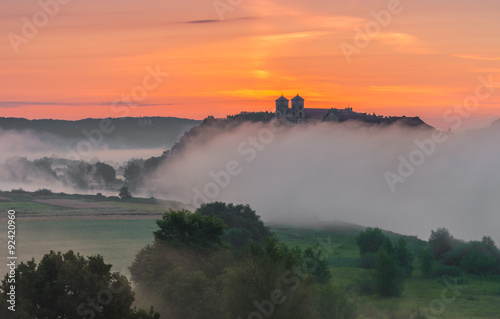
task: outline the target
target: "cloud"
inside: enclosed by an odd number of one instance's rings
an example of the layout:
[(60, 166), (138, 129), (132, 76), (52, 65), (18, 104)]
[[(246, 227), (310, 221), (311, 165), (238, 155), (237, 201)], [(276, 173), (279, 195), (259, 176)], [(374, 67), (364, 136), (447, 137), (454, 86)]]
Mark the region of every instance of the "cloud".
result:
[(254, 17), (241, 17), (243, 18), (224, 19), (225, 20), (216, 19), (196, 20), (186, 21), (183, 23), (190, 24), (206, 24), (217, 23), (221, 23), (225, 22), (225, 23), (233, 21), (246, 20), (250, 20), (257, 19)]
[(483, 61), (500, 61), (500, 57), (488, 57), (477, 55), (455, 54), (457, 55), (450, 55), (453, 57), (464, 59), (478, 60)]
[(410, 34), (398, 32), (384, 32), (372, 37), (380, 43), (385, 45), (394, 47), (396, 51), (404, 53), (417, 54), (430, 54), (434, 53), (431, 49), (427, 48), (421, 40), (414, 36)]
[[(50, 102), (25, 101), (24, 101), (0, 101), (0, 108), (14, 108), (28, 106), (101, 106), (124, 105), (131, 105), (121, 101), (116, 103), (114, 102), (58, 102), (54, 101)], [(132, 104), (139, 107), (144, 106), (162, 106), (175, 105), (175, 103), (156, 103), (158, 104), (150, 103)]]

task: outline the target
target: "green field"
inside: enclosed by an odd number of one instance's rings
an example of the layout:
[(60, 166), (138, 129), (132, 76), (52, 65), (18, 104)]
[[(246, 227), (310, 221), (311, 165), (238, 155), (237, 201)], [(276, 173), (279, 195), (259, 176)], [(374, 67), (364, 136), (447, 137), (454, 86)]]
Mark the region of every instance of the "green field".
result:
[[(37, 203), (33, 201), (41, 198), (30, 195), (12, 195), (0, 193), (2, 200), (0, 206), (2, 221), (0, 245), (6, 245), (6, 221), (5, 216), (8, 209), (15, 209), (17, 217), (16, 242), (17, 255), (23, 262), (34, 257), (37, 261), (50, 250), (61, 251), (73, 250), (86, 256), (99, 254), (103, 256), (106, 262), (113, 264), (115, 270), (128, 274), (128, 269), (137, 251), (153, 241), (152, 231), (156, 229), (155, 216), (168, 209), (168, 203), (155, 201), (151, 199), (120, 201), (114, 199), (72, 195), (67, 197), (55, 194), (51, 199), (69, 199), (90, 203), (98, 203), (108, 207), (101, 212), (107, 214), (120, 213), (120, 218), (112, 219), (94, 219), (97, 209), (79, 208), (68, 208)], [(443, 295), (443, 291), (447, 286), (443, 279), (424, 279), (419, 271), (415, 270), (411, 278), (406, 282), (402, 298), (382, 298), (376, 295), (363, 295), (359, 293), (359, 283), (370, 276), (370, 271), (358, 267), (359, 251), (354, 239), (362, 228), (354, 225), (326, 224), (320, 229), (308, 229), (279, 225), (270, 226), (279, 239), (290, 245), (304, 248), (323, 243), (324, 251), (330, 266), (334, 282), (344, 287), (352, 297), (357, 299), (359, 311), (359, 318), (419, 318), (411, 315), (420, 308), (430, 308), (430, 318), (500, 318), (500, 278), (477, 277), (469, 275), (465, 276), (459, 290), (459, 295), (454, 296), (448, 291)], [(421, 250), (426, 243), (414, 237), (404, 237), (414, 254)], [(386, 232), (387, 236), (394, 240), (402, 235)], [(68, 217), (79, 216), (84, 219), (68, 219)], [(1, 272), (6, 273), (5, 267), (2, 262)], [(34, 216), (41, 218), (40, 220), (29, 220)], [(170, 203), (175, 209), (178, 203)]]

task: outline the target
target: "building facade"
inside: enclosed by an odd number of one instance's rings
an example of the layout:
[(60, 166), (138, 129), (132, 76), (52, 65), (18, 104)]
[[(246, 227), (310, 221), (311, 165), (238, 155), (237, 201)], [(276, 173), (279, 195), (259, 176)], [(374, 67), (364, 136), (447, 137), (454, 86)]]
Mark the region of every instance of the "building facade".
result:
[(295, 121), (305, 119), (304, 99), (297, 94), (292, 100), (292, 105), (289, 109), (289, 100), (282, 96), (276, 100), (276, 109), (275, 113), (277, 118), (281, 119), (285, 119)]

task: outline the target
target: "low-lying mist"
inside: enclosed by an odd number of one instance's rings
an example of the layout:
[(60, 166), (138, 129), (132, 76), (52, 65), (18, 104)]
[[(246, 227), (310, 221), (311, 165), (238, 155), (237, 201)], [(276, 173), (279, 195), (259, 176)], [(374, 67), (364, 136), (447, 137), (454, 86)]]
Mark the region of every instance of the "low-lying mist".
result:
[[(166, 148), (132, 148), (127, 145), (123, 145), (123, 149), (109, 148), (104, 138), (100, 144), (93, 144), (88, 141), (82, 136), (81, 140), (65, 139), (49, 133), (42, 133), (31, 131), (11, 131), (0, 130), (0, 162), (3, 162), (9, 158), (14, 157), (24, 157), (31, 160), (46, 157), (69, 159), (89, 161), (101, 161), (109, 163), (122, 163), (132, 158), (147, 158), (161, 154)], [(78, 144), (81, 141), (88, 142), (92, 148), (79, 151)]]
[(427, 239), (431, 230), (446, 226), (455, 237), (467, 240), (480, 239), (484, 235), (491, 235), (499, 244), (500, 206), (500, 177), (499, 160), (500, 156), (499, 137), (492, 128), (460, 134), (394, 126), (388, 127), (327, 123), (289, 125), (285, 127), (273, 123), (244, 124), (230, 130), (215, 127), (204, 129), (202, 139), (189, 141), (181, 153), (163, 165), (147, 186), (155, 191), (156, 196), (183, 201), (195, 209), (203, 202), (219, 201), (250, 204), (266, 222), (289, 223), (317, 223), (318, 219), (328, 221), (338, 220), (368, 226), (375, 226), (401, 233)]
[[(0, 180), (0, 190), (22, 189), (28, 191), (33, 191), (43, 188), (50, 189), (55, 192), (78, 193), (96, 193), (95, 187), (72, 187), (70, 183), (64, 183), (54, 172), (60, 173), (67, 167), (65, 163), (70, 161), (91, 163), (104, 162), (118, 169), (132, 159), (145, 159), (163, 154), (164, 149), (160, 148), (144, 149), (134, 149), (125, 144), (122, 149), (109, 149), (105, 139), (99, 144), (94, 145), (85, 140), (92, 147), (79, 152), (78, 143), (70, 139), (65, 139), (49, 133), (39, 133), (28, 130), (24, 131), (0, 130)], [(117, 195), (116, 191), (110, 191), (103, 187), (98, 187), (96, 190), (106, 195)], [(48, 159), (48, 164), (44, 165), (44, 159)]]

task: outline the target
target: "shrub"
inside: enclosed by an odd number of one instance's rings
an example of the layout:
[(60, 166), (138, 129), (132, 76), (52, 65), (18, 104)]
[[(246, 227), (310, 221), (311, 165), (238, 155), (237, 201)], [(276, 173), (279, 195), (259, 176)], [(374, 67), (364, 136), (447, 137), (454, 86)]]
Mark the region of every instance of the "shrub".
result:
[(438, 277), (459, 277), (463, 275), (463, 272), (459, 267), (455, 266), (438, 265), (434, 270), (434, 274)]
[(355, 291), (361, 295), (373, 295), (375, 292), (375, 287), (376, 285), (374, 276), (370, 275), (369, 276), (365, 276), (357, 278), (355, 281)]
[(357, 317), (357, 307), (355, 301), (349, 298), (344, 290), (340, 287), (335, 286), (329, 282), (328, 284), (320, 285), (319, 289), (319, 297), (316, 302), (315, 306), (318, 318), (325, 319), (353, 319)]
[(35, 191), (34, 194), (40, 196), (48, 196), (53, 194), (53, 192), (51, 190), (47, 189), (39, 189)]
[(480, 241), (472, 241), (457, 246), (442, 256), (442, 264), (449, 266), (454, 266), (459, 267), (468, 273), (479, 275), (494, 274), (500, 274), (500, 253), (493, 243), (486, 241), (478, 242)]

